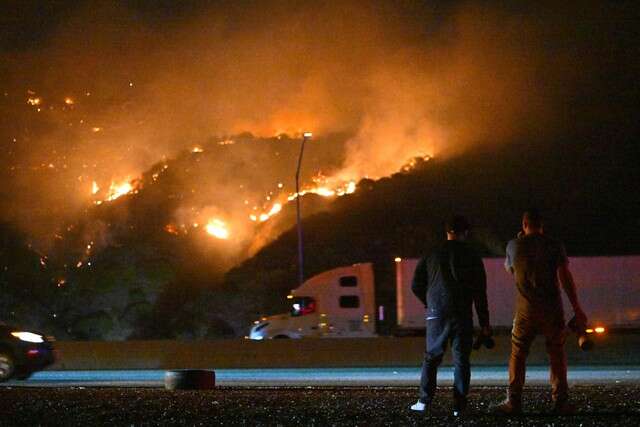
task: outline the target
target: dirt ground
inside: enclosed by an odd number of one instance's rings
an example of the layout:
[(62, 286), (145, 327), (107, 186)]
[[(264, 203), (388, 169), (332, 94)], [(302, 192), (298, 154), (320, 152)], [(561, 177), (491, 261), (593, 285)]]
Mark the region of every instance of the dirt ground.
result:
[(638, 426), (640, 422), (640, 386), (591, 386), (573, 387), (571, 391), (572, 401), (579, 411), (575, 415), (558, 417), (551, 414), (551, 405), (548, 388), (528, 388), (524, 396), (525, 414), (519, 417), (504, 417), (491, 414), (491, 405), (504, 398), (504, 387), (479, 387), (471, 390), (469, 411), (461, 418), (451, 416), (452, 393), (450, 388), (442, 388), (430, 414), (413, 413), (407, 409), (416, 400), (417, 390), (412, 388), (369, 387), (365, 388), (222, 388), (208, 391), (183, 391), (171, 392), (163, 389), (141, 388), (32, 388), (0, 387), (0, 426), (68, 425), (73, 426), (144, 426), (167, 425), (205, 426), (216, 425), (277, 425), (322, 426), (427, 425), (431, 426), (468, 425), (619, 426)]

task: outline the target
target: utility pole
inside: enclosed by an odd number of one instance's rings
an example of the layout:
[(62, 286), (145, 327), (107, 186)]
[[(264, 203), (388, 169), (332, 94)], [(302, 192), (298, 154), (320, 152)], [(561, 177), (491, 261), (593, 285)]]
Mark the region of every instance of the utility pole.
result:
[(298, 245), (298, 265), (299, 285), (302, 285), (304, 281), (304, 265), (303, 242), (303, 238), (301, 218), (301, 211), (300, 207), (301, 199), (299, 184), (299, 178), (304, 150), (306, 141), (312, 137), (312, 132), (304, 132), (300, 151), (298, 161), (295, 178), (296, 188), (296, 211), (297, 223)]

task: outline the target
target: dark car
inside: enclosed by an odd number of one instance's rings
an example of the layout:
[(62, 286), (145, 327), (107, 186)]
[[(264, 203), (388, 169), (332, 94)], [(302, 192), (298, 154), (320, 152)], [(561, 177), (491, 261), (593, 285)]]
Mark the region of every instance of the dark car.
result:
[(53, 338), (34, 332), (0, 323), (0, 383), (12, 379), (26, 379), (34, 372), (45, 368), (53, 363), (55, 359), (53, 347), (51, 342)]

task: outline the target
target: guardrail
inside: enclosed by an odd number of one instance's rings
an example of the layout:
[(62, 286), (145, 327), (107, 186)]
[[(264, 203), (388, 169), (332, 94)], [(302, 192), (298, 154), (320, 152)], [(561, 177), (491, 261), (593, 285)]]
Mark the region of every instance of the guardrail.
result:
[[(275, 340), (259, 341), (242, 340), (190, 341), (144, 341), (98, 342), (60, 341), (54, 344), (59, 358), (50, 369), (65, 370), (215, 368), (302, 368), (327, 367), (417, 366), (421, 364), (425, 345), (424, 337), (403, 338), (381, 337), (380, 338)], [(569, 362), (576, 364), (640, 364), (640, 334), (607, 334), (595, 337), (596, 348), (589, 352), (579, 351), (574, 335), (568, 337), (566, 346)], [(509, 336), (496, 336), (496, 348), (491, 350), (483, 349), (472, 353), (472, 363), (476, 365), (507, 365), (510, 349)], [(547, 364), (547, 359), (543, 337), (539, 336), (534, 344), (528, 360), (532, 364)], [(451, 364), (450, 352), (446, 353), (444, 364)]]

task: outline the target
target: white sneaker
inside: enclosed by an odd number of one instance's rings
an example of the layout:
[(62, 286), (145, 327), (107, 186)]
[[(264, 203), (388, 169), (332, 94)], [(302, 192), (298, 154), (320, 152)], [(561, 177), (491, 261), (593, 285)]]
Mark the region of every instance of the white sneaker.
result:
[(422, 412), (425, 411), (427, 405), (426, 404), (419, 401), (418, 401), (409, 408), (414, 411), (418, 411)]

